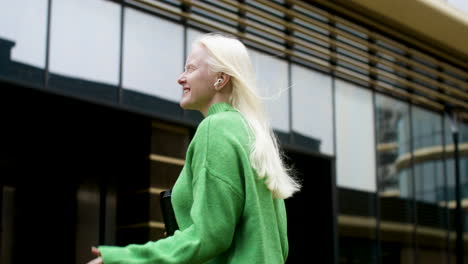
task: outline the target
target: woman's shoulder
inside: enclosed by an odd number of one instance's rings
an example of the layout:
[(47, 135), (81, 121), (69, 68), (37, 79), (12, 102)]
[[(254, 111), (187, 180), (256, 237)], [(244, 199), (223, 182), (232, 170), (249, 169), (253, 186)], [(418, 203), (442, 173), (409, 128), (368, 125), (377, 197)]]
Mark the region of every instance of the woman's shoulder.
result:
[(232, 126), (241, 125), (243, 122), (243, 118), (241, 114), (237, 111), (224, 111), (226, 112), (217, 113), (213, 115), (211, 115), (206, 118), (206, 121), (208, 121), (210, 126), (221, 126), (228, 125)]
[(229, 135), (237, 137), (242, 137), (247, 136), (248, 125), (242, 114), (236, 111), (227, 111), (225, 112), (217, 113), (213, 115), (207, 116), (199, 125), (198, 130), (203, 133), (208, 133), (212, 136), (227, 136)]

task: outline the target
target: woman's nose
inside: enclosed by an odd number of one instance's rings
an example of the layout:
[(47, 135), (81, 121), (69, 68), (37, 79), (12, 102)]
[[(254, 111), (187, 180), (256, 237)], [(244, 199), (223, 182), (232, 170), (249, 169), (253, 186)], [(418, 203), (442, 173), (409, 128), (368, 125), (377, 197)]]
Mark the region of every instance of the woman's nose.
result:
[(180, 86), (181, 85), (184, 83), (185, 83), (185, 78), (182, 73), (177, 80), (177, 82)]

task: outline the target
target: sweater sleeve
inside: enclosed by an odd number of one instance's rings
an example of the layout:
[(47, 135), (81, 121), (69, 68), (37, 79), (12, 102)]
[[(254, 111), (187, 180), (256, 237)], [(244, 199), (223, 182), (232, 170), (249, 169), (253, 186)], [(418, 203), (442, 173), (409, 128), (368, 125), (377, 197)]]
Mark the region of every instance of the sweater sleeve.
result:
[[(240, 177), (236, 175), (220, 175), (219, 171), (210, 169), (207, 164), (207, 160), (219, 162), (231, 163), (236, 161), (225, 157), (216, 157), (219, 153), (212, 152), (207, 141), (202, 144), (199, 152), (195, 154), (192, 162), (199, 165), (191, 166), (194, 177), (192, 184), (193, 192), (193, 202), (190, 212), (192, 224), (182, 231), (176, 231), (173, 236), (154, 242), (148, 242), (142, 245), (131, 244), (125, 247), (107, 246), (100, 246), (99, 248), (105, 264), (143, 264), (150, 263), (161, 264), (184, 263), (203, 263), (227, 250), (232, 242), (236, 226), (242, 212), (244, 198), (237, 187), (229, 180), (229, 176)], [(233, 146), (220, 146), (215, 146), (221, 148), (230, 155), (236, 155)], [(217, 135), (211, 135), (210, 140), (217, 142), (229, 142), (222, 139), (216, 140)], [(206, 142), (207, 146), (202, 147)], [(207, 132), (206, 138), (209, 137)]]

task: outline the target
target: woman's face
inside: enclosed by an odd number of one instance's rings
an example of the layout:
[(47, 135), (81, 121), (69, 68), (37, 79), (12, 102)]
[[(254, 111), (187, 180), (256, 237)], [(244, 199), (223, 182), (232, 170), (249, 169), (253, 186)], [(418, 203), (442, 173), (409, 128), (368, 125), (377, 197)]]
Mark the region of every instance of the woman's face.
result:
[(210, 71), (207, 62), (209, 56), (205, 48), (197, 44), (189, 55), (187, 59), (184, 72), (180, 76), (177, 81), (182, 86), (183, 92), (182, 98), (179, 105), (184, 109), (191, 110), (197, 110), (205, 114), (211, 105), (215, 94), (214, 84), (216, 80), (216, 75)]

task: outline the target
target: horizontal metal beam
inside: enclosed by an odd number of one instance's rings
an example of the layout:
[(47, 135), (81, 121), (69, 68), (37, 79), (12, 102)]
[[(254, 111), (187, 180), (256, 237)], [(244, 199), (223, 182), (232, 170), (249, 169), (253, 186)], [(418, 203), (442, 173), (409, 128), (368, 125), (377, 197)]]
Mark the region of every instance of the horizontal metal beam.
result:
[[(342, 18), (301, 1), (287, 0), (287, 2), (341, 24), (367, 36), (367, 39), (348, 32), (345, 30), (301, 13), (293, 8), (287, 8), (271, 1), (258, 0), (254, 3), (282, 12), (285, 16), (294, 17), (292, 22), (273, 15), (260, 8), (255, 8), (247, 4), (231, 0), (218, 0), (219, 3), (250, 13), (265, 20), (267, 24), (261, 24), (245, 17), (240, 17), (236, 14), (201, 1), (180, 0), (183, 5), (193, 7), (193, 12), (185, 12), (180, 9), (168, 6), (160, 2), (145, 0), (133, 0), (133, 1), (165, 12), (174, 15), (211, 30), (226, 32), (270, 51), (302, 60), (321, 67), (340, 76), (352, 79), (415, 103), (439, 111), (444, 109), (444, 105), (449, 104), (468, 111), (468, 72), (437, 60), (426, 54), (405, 46), (382, 35), (350, 22)], [(328, 49), (274, 27), (268, 26), (268, 23), (274, 23), (292, 32), (297, 32), (310, 38), (319, 40), (335, 50)], [(260, 36), (238, 31), (237, 27), (224, 25), (213, 21), (214, 17), (220, 17), (224, 20), (258, 32)], [(318, 33), (312, 29), (296, 22), (299, 20), (327, 31), (335, 38)], [(375, 43), (378, 41), (397, 48), (405, 52), (405, 56)], [(270, 36), (289, 44), (288, 48), (284, 45), (269, 41)], [(413, 58), (413, 56), (435, 65), (431, 67)], [(348, 53), (335, 52), (336, 48), (344, 50)], [(328, 4), (329, 7), (334, 7), (342, 11), (339, 7)], [(353, 42), (365, 48), (357, 48)], [(337, 62), (338, 66), (332, 65), (331, 61)], [(389, 69), (382, 69), (377, 65), (381, 65)], [(197, 9), (204, 12), (196, 14)], [(449, 74), (446, 70), (456, 74)], [(311, 55), (315, 53), (317, 57)]]

